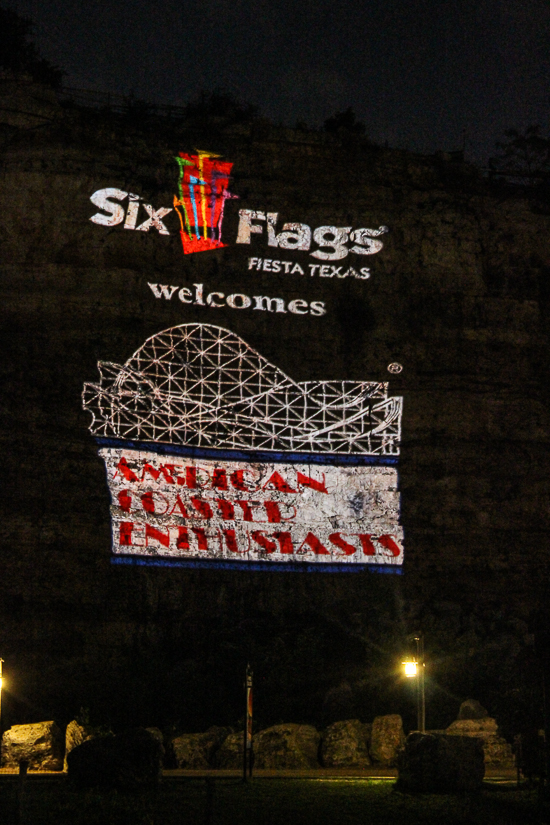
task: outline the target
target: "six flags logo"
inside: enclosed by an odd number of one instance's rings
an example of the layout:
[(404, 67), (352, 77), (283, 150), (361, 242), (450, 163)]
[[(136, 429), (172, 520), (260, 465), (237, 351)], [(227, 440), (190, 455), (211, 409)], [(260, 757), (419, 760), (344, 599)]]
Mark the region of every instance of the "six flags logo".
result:
[(174, 207), (178, 214), (181, 225), (180, 233), (184, 254), (208, 250), (224, 246), (221, 239), (222, 225), (226, 200), (239, 197), (228, 192), (229, 176), (233, 163), (219, 160), (219, 155), (198, 150), (196, 155), (181, 153), (176, 158), (179, 168), (178, 197), (174, 196)]
[[(94, 223), (110, 227), (123, 223), (125, 229), (147, 232), (154, 228), (163, 236), (171, 233), (163, 219), (173, 211), (177, 212), (184, 255), (227, 246), (222, 241), (222, 227), (226, 200), (239, 197), (228, 192), (232, 163), (220, 160), (217, 154), (196, 149), (196, 154), (180, 153), (175, 159), (179, 167), (178, 194), (173, 197), (173, 208), (155, 208), (133, 193), (110, 187), (98, 190), (91, 195), (90, 200), (103, 211), (93, 215), (90, 219)], [(240, 209), (236, 244), (251, 244), (252, 235), (263, 235), (268, 246), (286, 250), (303, 251), (322, 261), (338, 261), (344, 259), (350, 252), (360, 256), (372, 256), (384, 247), (379, 237), (389, 231), (387, 225), (376, 228), (324, 225), (313, 229), (305, 223), (295, 222), (283, 223), (281, 232), (277, 231), (278, 213), (246, 209)], [(361, 270), (361, 276), (353, 270), (337, 277), (346, 277), (350, 274), (360, 277), (369, 277), (369, 270)], [(333, 277), (328, 266), (321, 266), (320, 274), (325, 277)], [(249, 269), (256, 263), (257, 270), (263, 259), (251, 258)], [(146, 211), (148, 218), (139, 224), (138, 217)], [(273, 271), (266, 265), (271, 263), (271, 259), (265, 262), (264, 271)], [(127, 199), (128, 203), (126, 211), (120, 202)], [(312, 243), (319, 247), (311, 252)]]

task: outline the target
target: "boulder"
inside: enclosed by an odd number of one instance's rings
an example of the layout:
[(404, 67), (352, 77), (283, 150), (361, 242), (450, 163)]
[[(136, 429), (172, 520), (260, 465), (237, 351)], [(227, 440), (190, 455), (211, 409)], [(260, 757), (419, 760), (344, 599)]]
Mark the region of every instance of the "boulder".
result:
[(489, 715), (486, 709), (477, 700), (469, 699), (461, 703), (457, 719), (460, 720), (475, 720), (487, 718)]
[(67, 771), (67, 755), (76, 747), (91, 738), (98, 735), (97, 730), (88, 725), (80, 725), (76, 720), (72, 720), (67, 726), (65, 734), (65, 753), (64, 757), (63, 770)]
[(487, 740), (483, 743), (485, 765), (489, 767), (512, 768), (516, 767), (516, 758), (511, 744), (501, 737), (494, 737), (493, 739)]
[(362, 724), (358, 719), (335, 722), (329, 726), (323, 734), (320, 753), (322, 765), (326, 767), (366, 767), (370, 765), (368, 746), (370, 735), (371, 726)]
[(98, 786), (109, 787), (115, 783), (116, 755), (115, 736), (111, 734), (104, 737), (88, 739), (73, 748), (67, 756), (67, 770), (69, 778), (79, 787), (85, 788)]
[(397, 765), (397, 759), (405, 744), (405, 738), (401, 716), (397, 714), (381, 716), (375, 718), (372, 725), (370, 748), (370, 754), (372, 761), (376, 764), (386, 767), (391, 767)]
[(243, 765), (243, 744), (244, 732), (240, 732), (232, 733), (227, 736), (213, 757), (213, 766), (220, 769), (242, 769)]
[(445, 734), (450, 735), (467, 736), (481, 738), (486, 740), (498, 735), (498, 726), (496, 720), (487, 716), (486, 718), (477, 720), (471, 719), (464, 719), (455, 721), (446, 729)]
[(164, 743), (164, 737), (162, 731), (157, 727), (152, 726), (144, 729), (151, 734), (159, 743), (161, 750), (161, 757), (163, 761), (166, 753)]
[(274, 726), (259, 732), (254, 738), (255, 767), (262, 769), (309, 769), (319, 767), (318, 756), (321, 735), (313, 726), (289, 723)]
[(395, 786), (397, 790), (409, 792), (448, 793), (478, 790), (482, 786), (485, 770), (482, 743), (479, 739), (434, 734), (411, 733), (406, 741), (405, 746), (398, 759), (398, 780)]
[(496, 720), (490, 717), (476, 719), (460, 719), (454, 722), (446, 729), (445, 733), (450, 736), (460, 736), (481, 739), (483, 748), (485, 764), (489, 766), (496, 766), (504, 768), (513, 768), (515, 764), (515, 759), (511, 745), (503, 738), (498, 735), (498, 726)]
[(22, 725), (14, 725), (5, 732), (2, 738), (1, 755), (1, 766), (7, 768), (18, 768), (20, 761), (26, 761), (30, 770), (59, 771), (63, 768), (63, 733), (54, 721), (38, 723)]
[(210, 767), (215, 753), (229, 734), (231, 729), (214, 726), (204, 733), (184, 734), (172, 740), (172, 749), (177, 767), (181, 769), (200, 769)]
[(131, 790), (155, 785), (162, 776), (162, 749), (158, 738), (143, 728), (136, 728), (117, 735), (109, 735), (89, 739), (74, 748), (69, 754), (67, 760), (69, 777), (79, 788), (104, 787)]

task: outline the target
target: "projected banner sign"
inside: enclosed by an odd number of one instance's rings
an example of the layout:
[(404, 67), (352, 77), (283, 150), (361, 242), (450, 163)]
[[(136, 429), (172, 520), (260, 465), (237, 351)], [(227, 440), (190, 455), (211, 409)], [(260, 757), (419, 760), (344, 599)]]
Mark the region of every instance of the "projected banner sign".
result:
[(402, 559), (402, 532), (398, 522), (397, 471), (391, 467), (336, 466), (213, 460), (186, 460), (183, 456), (120, 448), (104, 448), (99, 451), (105, 460), (112, 501), (113, 552), (119, 554), (138, 554), (205, 559), (217, 559), (286, 562), (290, 561), (393, 564), (400, 564)]
[(396, 465), (400, 439), (402, 398), (387, 396), (387, 383), (339, 381), (295, 382), (229, 330), (206, 324), (185, 324), (162, 331), (145, 342), (124, 365), (100, 361), (101, 382), (84, 386), (83, 405), (94, 416), (91, 427), (105, 462), (112, 503), (113, 554), (121, 560), (140, 558), (201, 562), (334, 565), (402, 565), (404, 537), (399, 522), (399, 497)]

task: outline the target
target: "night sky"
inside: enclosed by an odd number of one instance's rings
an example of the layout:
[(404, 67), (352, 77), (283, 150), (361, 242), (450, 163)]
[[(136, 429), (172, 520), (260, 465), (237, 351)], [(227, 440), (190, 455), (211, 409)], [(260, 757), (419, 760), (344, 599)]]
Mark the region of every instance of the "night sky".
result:
[(399, 0), (331, 3), (326, 0), (200, 0), (159, 0), (155, 2), (89, 0), (84, 4), (71, 0), (2, 0), (2, 5), (32, 19), (36, 26), (34, 39), (43, 56), (66, 71), (66, 86), (124, 93), (152, 102), (184, 104), (203, 90), (224, 89), (242, 101), (260, 106), (260, 114), (292, 126), (299, 120), (315, 127), (336, 112), (352, 106), (373, 141), (423, 152), (461, 149), (465, 129), (467, 158), (485, 161), (506, 128), (522, 129), (536, 122), (547, 130), (550, 75), (550, 3), (546, 0)]

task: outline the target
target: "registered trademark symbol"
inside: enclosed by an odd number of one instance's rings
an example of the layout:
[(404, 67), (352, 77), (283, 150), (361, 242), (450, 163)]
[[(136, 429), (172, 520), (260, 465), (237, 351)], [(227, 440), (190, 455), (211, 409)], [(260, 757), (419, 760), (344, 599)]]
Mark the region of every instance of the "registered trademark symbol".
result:
[(403, 368), (403, 367), (400, 363), (394, 362), (389, 364), (387, 368), (390, 373), (395, 374), (402, 372)]

